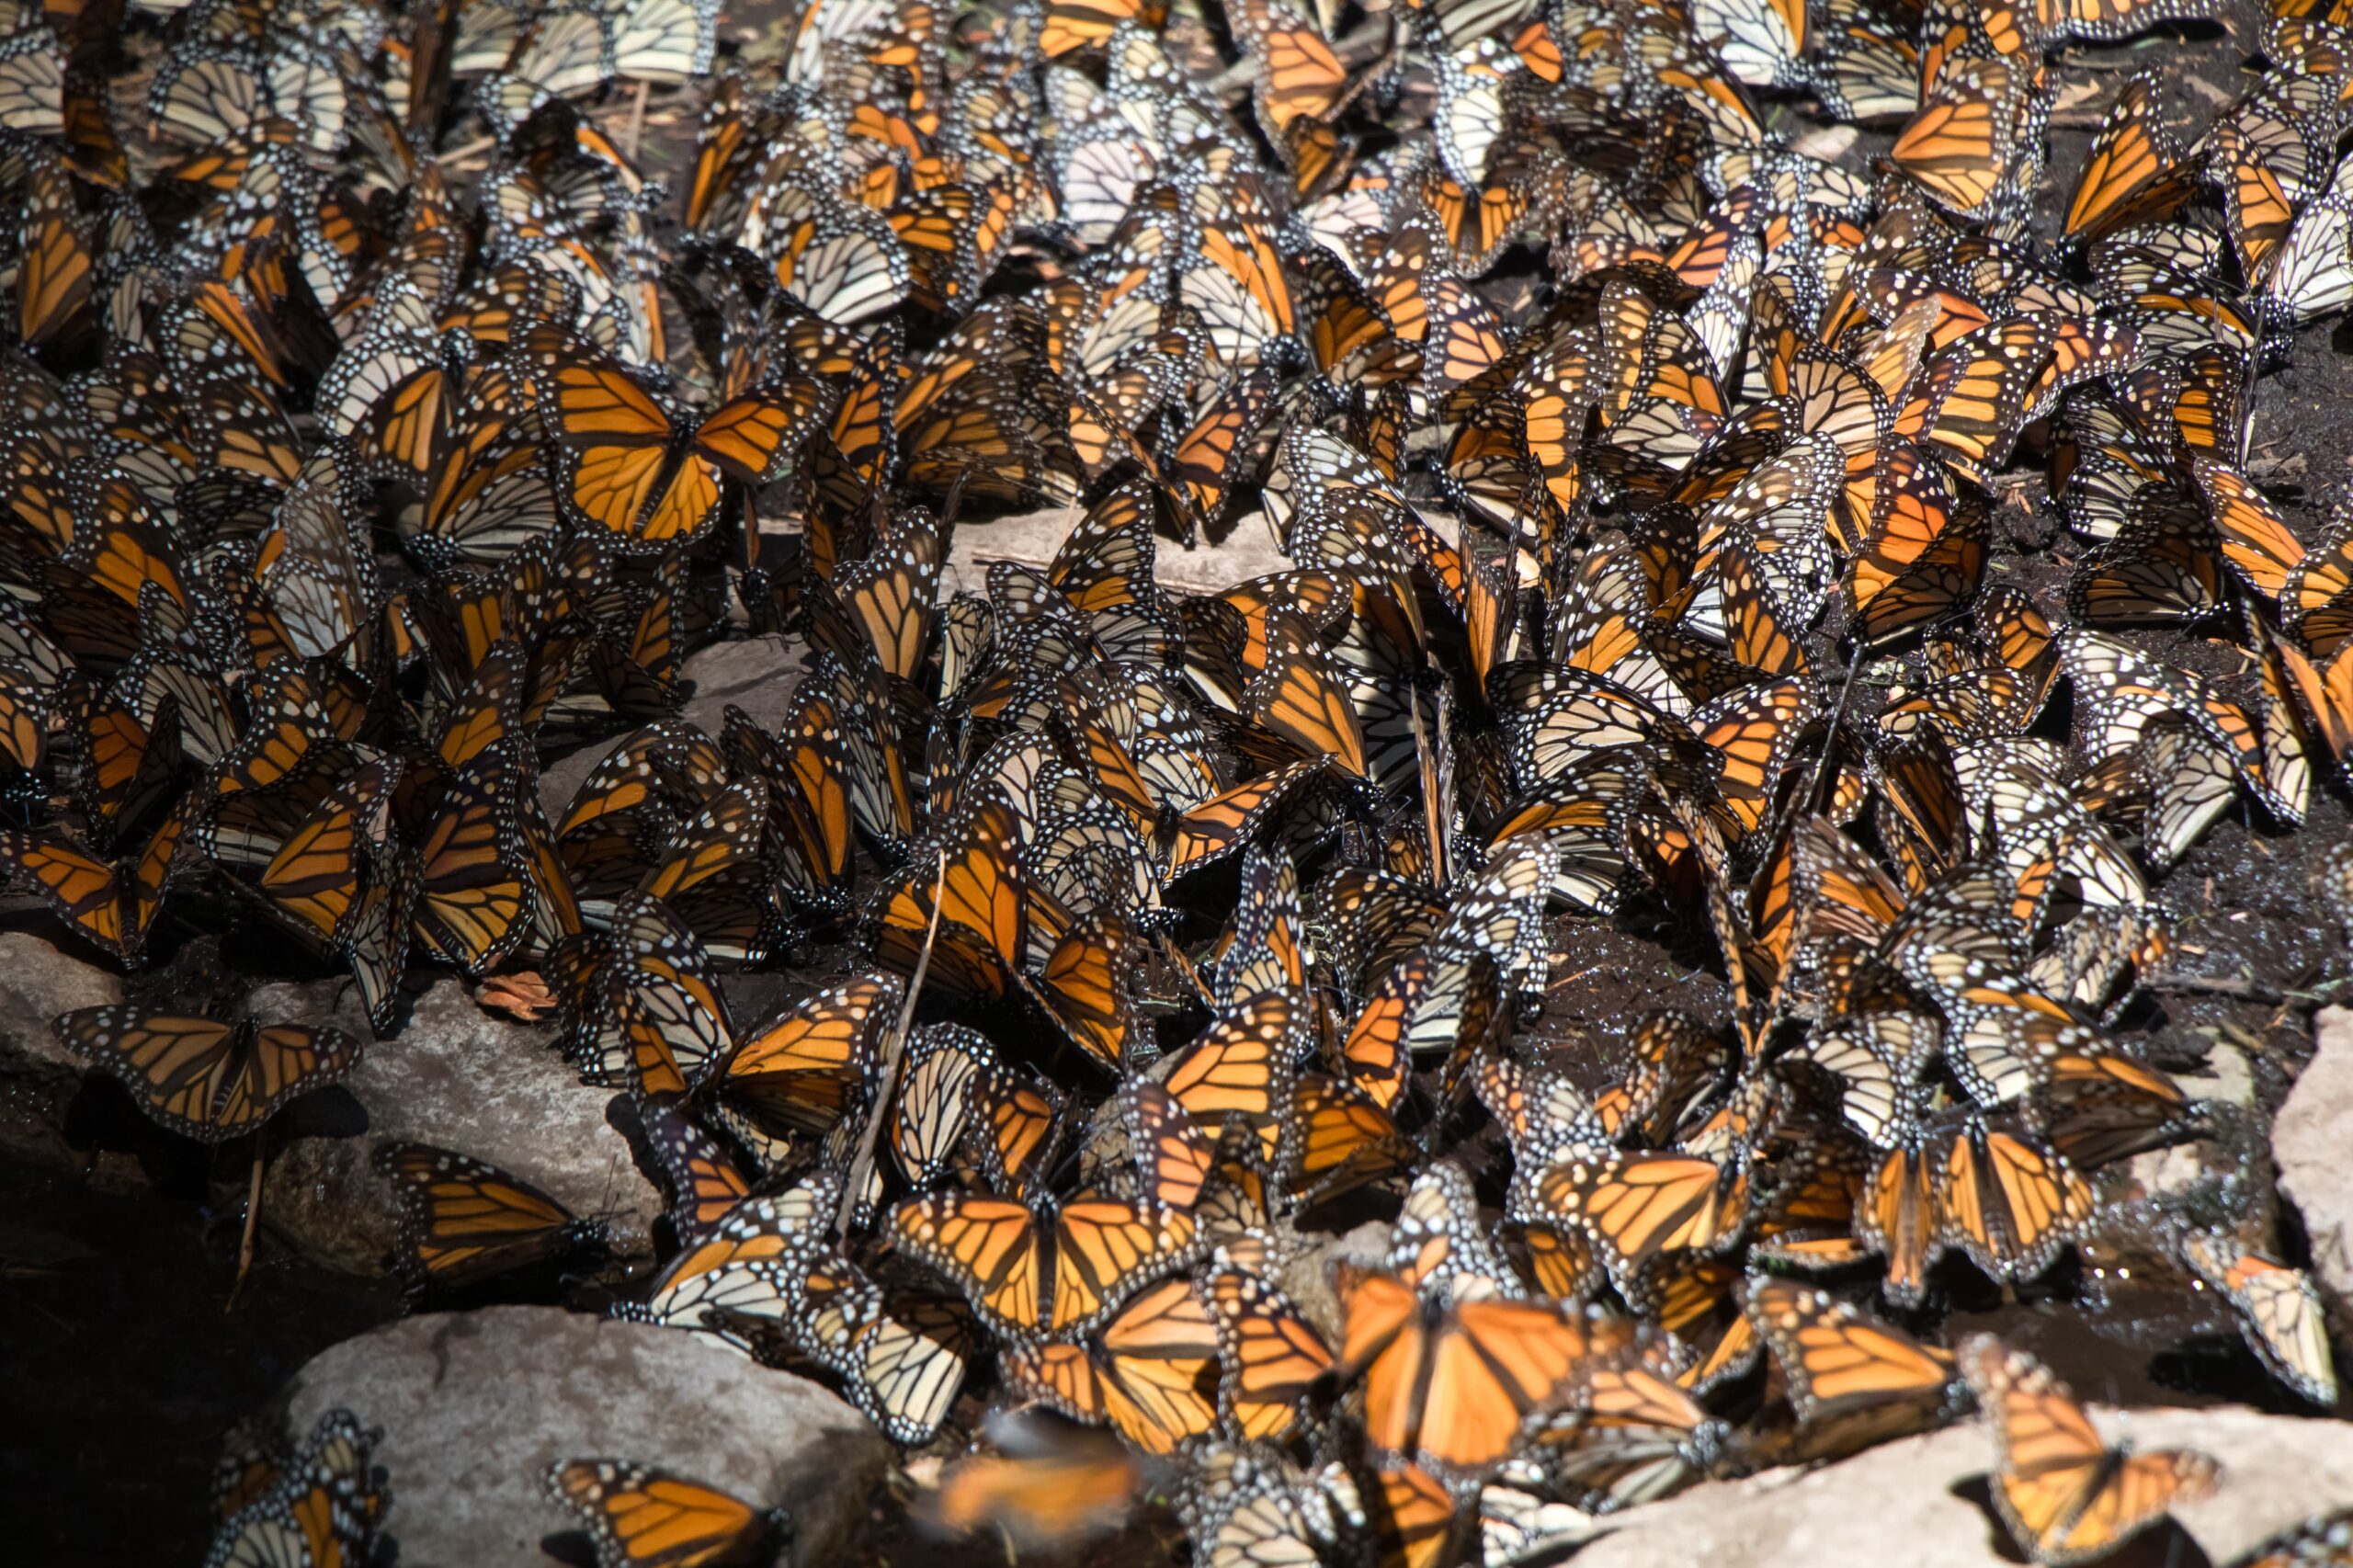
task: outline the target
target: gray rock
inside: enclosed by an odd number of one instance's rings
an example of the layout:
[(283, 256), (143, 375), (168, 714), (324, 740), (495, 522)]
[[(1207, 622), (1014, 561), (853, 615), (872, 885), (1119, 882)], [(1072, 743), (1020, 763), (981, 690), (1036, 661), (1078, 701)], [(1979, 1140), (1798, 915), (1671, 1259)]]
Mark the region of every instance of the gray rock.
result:
[(1369, 1269), (1380, 1267), (1391, 1242), (1391, 1224), (1384, 1221), (1368, 1221), (1342, 1234), (1315, 1236), (1284, 1266), (1278, 1283), (1303, 1314), (1334, 1346), (1341, 1343), (1345, 1317), (1331, 1278), (1335, 1264), (1344, 1264)]
[[(415, 1141), (438, 1144), (496, 1165), (540, 1187), (580, 1216), (604, 1219), (622, 1256), (650, 1252), (652, 1222), (662, 1210), (659, 1191), (635, 1167), (627, 1141), (606, 1119), (615, 1091), (585, 1085), (553, 1049), (551, 1028), (514, 1024), (483, 1013), (456, 978), (443, 978), (423, 995), (396, 1036), (370, 1044), (344, 1088), (365, 1114), (343, 1119), (308, 1104), (290, 1113), (280, 1132), (289, 1138), (265, 1176), (263, 1220), (313, 1259), (349, 1273), (378, 1274), (393, 1239), (397, 1210), (390, 1185), (373, 1165), (375, 1149), (387, 1142)], [(260, 988), (249, 1001), (256, 1017), (324, 1019), (368, 1039), (353, 985), (331, 981)]]
[(697, 651), (685, 661), (682, 675), (694, 683), (694, 693), (685, 706), (683, 717), (715, 737), (720, 733), (724, 710), (730, 704), (741, 708), (764, 729), (774, 733), (782, 723), (803, 673), (801, 659), (805, 644), (777, 634), (711, 644)]
[(85, 1157), (66, 1145), (63, 1130), (67, 1108), (82, 1086), (85, 1066), (58, 1044), (50, 1027), (58, 1015), (79, 1008), (121, 1003), (124, 995), (119, 976), (76, 958), (38, 936), (23, 931), (0, 932), (0, 1144), (15, 1154), (44, 1165), (81, 1166)]
[(2315, 1017), (2316, 1050), (2282, 1105), (2271, 1131), (2279, 1189), (2301, 1210), (2317, 1275), (2339, 1297), (2353, 1296), (2353, 1162), (2347, 1159), (2347, 1128), (2353, 1128), (2353, 1010), (2328, 1007)]
[[(682, 676), (695, 685), (680, 716), (715, 738), (720, 733), (726, 707), (739, 706), (770, 733), (779, 728), (803, 672), (804, 643), (780, 636), (762, 636), (710, 644), (690, 654), (682, 666)], [(541, 804), (551, 824), (560, 820), (584, 779), (633, 731), (627, 730), (566, 753), (541, 769), (539, 792)]]
[[(984, 593), (987, 563), (1006, 560), (1043, 570), (1049, 564), (1081, 517), (1082, 509), (1074, 506), (977, 521), (959, 520), (942, 574), (941, 597), (959, 592)], [(1297, 564), (1282, 553), (1267, 524), (1256, 515), (1236, 520), (1220, 543), (1203, 542), (1192, 551), (1166, 539), (1157, 540), (1154, 578), (1162, 586), (1193, 594), (1212, 594), (1256, 577), (1292, 569)]]
[(569, 1313), (558, 1308), (514, 1306), (407, 1318), (329, 1348), (300, 1370), (286, 1395), (290, 1430), (305, 1431), (323, 1413), (343, 1406), (384, 1435), (375, 1458), (385, 1467), (394, 1500), (385, 1523), (404, 1568), (460, 1568), (543, 1562), (541, 1538), (578, 1528), (575, 1519), (544, 1497), (540, 1478), (551, 1463), (576, 1459), (617, 1458), (658, 1466), (729, 1491), (748, 1502), (790, 1509), (799, 1562), (835, 1562), (892, 1460), (889, 1446), (858, 1412), (815, 1382), (756, 1365), (707, 1335)]
[[(1669, 1563), (1738, 1562), (1745, 1568), (1877, 1568), (1894, 1561), (1912, 1568), (1989, 1568), (2016, 1561), (2002, 1526), (1975, 1501), (1995, 1458), (1992, 1433), (1983, 1418), (1935, 1433), (1886, 1443), (1842, 1462), (1811, 1471), (1778, 1470), (1736, 1482), (1703, 1483), (1673, 1498), (1602, 1519), (1607, 1533), (1576, 1554), (1577, 1568), (1652, 1568)], [(2094, 1419), (2109, 1439), (2128, 1438), (2136, 1449), (2189, 1445), (2221, 1460), (2225, 1472), (2215, 1496), (2179, 1507), (2174, 1517), (2212, 1562), (2229, 1562), (2277, 1530), (2353, 1496), (2353, 1424), (2273, 1415), (2234, 1406), (2200, 1410), (2094, 1411)]]

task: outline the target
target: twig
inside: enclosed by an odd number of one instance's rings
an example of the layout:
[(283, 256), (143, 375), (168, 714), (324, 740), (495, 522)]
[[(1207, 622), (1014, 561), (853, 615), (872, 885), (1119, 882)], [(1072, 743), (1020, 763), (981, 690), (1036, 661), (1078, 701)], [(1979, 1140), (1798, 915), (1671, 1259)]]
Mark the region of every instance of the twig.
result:
[(2335, 979), (2310, 989), (2289, 988), (2268, 985), (2245, 976), (2167, 975), (2142, 982), (2143, 989), (2160, 993), (2219, 995), (2270, 1004), (2291, 1003), (2316, 1006), (2333, 1001), (2340, 990), (2353, 982), (2353, 978)]
[(1838, 733), (1857, 675), (1871, 644), (1859, 642), (1847, 666), (1837, 700), (1832, 711), (1822, 751), (1802, 790), (1787, 801), (1776, 817), (1767, 843), (1776, 845), (1794, 816), (1813, 812), (1824, 776), (1835, 755)]
[(223, 1310), (225, 1314), (233, 1310), (251, 1268), (256, 1250), (258, 1214), (260, 1210), (265, 1165), (265, 1144), (267, 1123), (256, 1130), (253, 1138), (253, 1159), (247, 1206), (240, 1244), (237, 1269)]
[(494, 136), (482, 138), (438, 154), (436, 161), (445, 165), (451, 165), (469, 159), (480, 153), (493, 150), (500, 145), (499, 138)]
[(1424, 728), (1419, 714), (1419, 683), (1409, 681), (1405, 694), (1410, 723), (1416, 750), (1417, 769), (1425, 800), (1425, 824), (1430, 858), (1430, 879), (1435, 885), (1444, 887), (1449, 881), (1441, 826), (1436, 760), (1426, 742)]
[(857, 1154), (851, 1165), (835, 1224), (837, 1233), (847, 1238), (852, 1218), (871, 1174), (879, 1129), (890, 1107), (919, 993), (926, 978), (941, 917), (947, 852), (943, 847), (938, 853), (930, 916), (924, 942), (905, 992), (896, 1026), (885, 1042), (883, 1064), (874, 1104), (870, 1108)]
[(641, 145), (650, 84), (642, 78), (638, 83), (625, 139), (625, 149), (632, 165), (639, 161)]

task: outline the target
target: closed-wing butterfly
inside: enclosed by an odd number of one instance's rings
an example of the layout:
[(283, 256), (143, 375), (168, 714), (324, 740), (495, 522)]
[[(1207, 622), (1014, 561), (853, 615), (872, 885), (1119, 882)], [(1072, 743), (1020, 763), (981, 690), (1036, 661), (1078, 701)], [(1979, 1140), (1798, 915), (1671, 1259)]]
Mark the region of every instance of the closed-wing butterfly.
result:
[(780, 1511), (756, 1507), (717, 1487), (665, 1470), (618, 1460), (574, 1460), (551, 1465), (542, 1480), (547, 1495), (583, 1522), (596, 1551), (598, 1568), (681, 1568), (749, 1562), (786, 1522)]

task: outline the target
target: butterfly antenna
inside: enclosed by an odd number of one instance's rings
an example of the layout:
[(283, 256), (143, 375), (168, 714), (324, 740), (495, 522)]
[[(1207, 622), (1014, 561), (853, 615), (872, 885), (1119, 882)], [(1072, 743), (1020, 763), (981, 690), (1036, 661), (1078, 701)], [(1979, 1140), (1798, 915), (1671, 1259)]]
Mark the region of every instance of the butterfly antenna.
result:
[(884, 1054), (879, 1089), (868, 1111), (857, 1154), (851, 1165), (834, 1227), (846, 1240), (851, 1221), (865, 1191), (872, 1169), (876, 1139), (897, 1084), (900, 1068), (915, 1006), (932, 955), (940, 921), (948, 851), (943, 847), (938, 852), (937, 870), (931, 896), (932, 908), (924, 943), (905, 991), (896, 1025), (884, 1043)]

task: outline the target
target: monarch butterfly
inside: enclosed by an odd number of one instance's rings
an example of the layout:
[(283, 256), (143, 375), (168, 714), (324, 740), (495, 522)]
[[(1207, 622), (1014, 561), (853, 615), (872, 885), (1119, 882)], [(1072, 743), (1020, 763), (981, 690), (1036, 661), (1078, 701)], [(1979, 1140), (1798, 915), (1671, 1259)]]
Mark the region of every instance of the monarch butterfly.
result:
[[(689, 1244), (658, 1276), (642, 1309), (642, 1317), (654, 1322), (720, 1330), (712, 1315), (716, 1310), (770, 1316), (786, 1316), (796, 1309), (824, 1228), (832, 1225), (840, 1205), (841, 1177), (822, 1173), (775, 1193), (747, 1198), (715, 1221), (705, 1236)], [(787, 1262), (799, 1267), (799, 1272), (778, 1272), (767, 1267)]]
[(965, 1538), (994, 1526), (1026, 1549), (1041, 1550), (1071, 1545), (1118, 1528), (1129, 1517), (1147, 1476), (1142, 1460), (1108, 1435), (1094, 1442), (1008, 1424), (995, 1434), (1001, 1446), (1010, 1438), (1014, 1450), (1006, 1454), (966, 1457), (945, 1467), (938, 1488), (919, 1502), (916, 1515), (952, 1535)]
[(1086, 1345), (1014, 1346), (1006, 1353), (1002, 1369), (1015, 1388), (1080, 1421), (1111, 1426), (1146, 1452), (1163, 1454), (1210, 1430), (1217, 1419), (1216, 1370), (1220, 1342), (1217, 1325), (1191, 1279), (1176, 1278), (1145, 1289), (1112, 1315)]
[(1198, 1250), (1193, 1217), (1150, 1199), (1077, 1199), (1047, 1207), (964, 1193), (945, 1193), (906, 1200), (892, 1214), (895, 1244), (938, 1269), (958, 1285), (985, 1324), (1020, 1343), (1091, 1329), (1143, 1284), (1187, 1263)]
[(1450, 1473), (1475, 1474), (1506, 1456), (1531, 1414), (1570, 1401), (1596, 1369), (1634, 1343), (1630, 1321), (1574, 1312), (1556, 1305), (1492, 1300), (1465, 1301), (1434, 1312), (1412, 1289), (1392, 1276), (1374, 1273), (1342, 1283), (1345, 1326), (1337, 1362), (1343, 1380), (1364, 1379), (1366, 1438), (1383, 1453), (1416, 1456), (1416, 1463)]
[(1942, 1155), (1938, 1207), (1947, 1243), (1961, 1247), (1986, 1273), (2005, 1280), (2025, 1279), (2045, 1271), (2092, 1213), (2090, 1185), (2055, 1153), (2007, 1131), (1971, 1119), (1953, 1134)]
[(1192, 1448), (1184, 1486), (1175, 1501), (1198, 1562), (1219, 1568), (1265, 1568), (1322, 1561), (1324, 1551), (1340, 1540), (1336, 1513), (1348, 1510), (1355, 1495), (1353, 1481), (1336, 1479), (1336, 1464), (1306, 1475), (1274, 1448), (1210, 1439)]
[(724, 1491), (669, 1471), (618, 1460), (576, 1460), (552, 1464), (542, 1477), (547, 1496), (585, 1523), (601, 1568), (682, 1568), (745, 1560), (789, 1523), (781, 1510), (756, 1508)]
[(1944, 1042), (1945, 1056), (1972, 1097), (1988, 1109), (2037, 1095), (2061, 1102), (2079, 1096), (2130, 1100), (2145, 1108), (2143, 1113), (2160, 1122), (2187, 1111), (2188, 1096), (2169, 1075), (2140, 1062), (2102, 1040), (2097, 1032), (2040, 1009), (1958, 1005), (1955, 1037)]
[(797, 379), (734, 399), (683, 432), (618, 362), (566, 347), (540, 350), (555, 355), (546, 394), (560, 472), (558, 497), (575, 522), (634, 549), (656, 547), (697, 537), (704, 530), (717, 504), (722, 473), (747, 484), (759, 484), (816, 429), (825, 409), (818, 384)]
[(876, 1071), (882, 1032), (893, 1024), (904, 987), (893, 976), (860, 976), (814, 994), (740, 1041), (716, 1083), (722, 1103), (770, 1135), (826, 1131), (863, 1099)]
[[(223, 803), (199, 830), (199, 847), (217, 865), (255, 875), (250, 888), (269, 913), (308, 944), (324, 949), (342, 944), (359, 908), (362, 875), (371, 846), (371, 823), (381, 823), (392, 778), (382, 764), (358, 768), (336, 784), (305, 813), (281, 827), (264, 814), (283, 797), (239, 795)], [(233, 885), (247, 888), (242, 878)]]
[(1116, 1071), (1124, 1064), (1133, 1025), (1131, 963), (1136, 947), (1127, 920), (1112, 911), (1100, 911), (1080, 917), (1056, 942), (1035, 982), (1021, 974), (1016, 978), (1058, 1028), (1092, 1058)]
[(2306, 556), (2305, 547), (2286, 526), (2274, 507), (2243, 474), (2211, 458), (2198, 458), (2191, 467), (2207, 504), (2225, 562), (2250, 586), (2275, 602)]
[(1419, 1293), (1433, 1300), (1469, 1300), (1492, 1294), (1517, 1295), (1514, 1278), (1487, 1234), (1468, 1173), (1455, 1161), (1442, 1160), (1427, 1166), (1415, 1177), (1402, 1204), (1384, 1265), (1385, 1270)]
[(2038, 1562), (2063, 1565), (2105, 1556), (2163, 1517), (2174, 1503), (2196, 1501), (2215, 1490), (2221, 1467), (2207, 1455), (2189, 1449), (2131, 1454), (2107, 1446), (2065, 1387), (2040, 1362), (1988, 1335), (1974, 1335), (1960, 1346), (1959, 1366), (1994, 1423), (1997, 1460), (1992, 1494), (2005, 1522), (2021, 1545)]
[(364, 1430), (348, 1410), (336, 1409), (322, 1416), (300, 1452), (283, 1462), (265, 1449), (234, 1472), (233, 1488), (215, 1492), (224, 1517), (205, 1561), (206, 1568), (339, 1568), (346, 1562), (363, 1562), (372, 1558), (393, 1496), (381, 1467), (371, 1462), (381, 1432)]
[(2272, 1372), (2306, 1400), (2321, 1407), (2334, 1406), (2337, 1385), (2318, 1290), (2304, 1273), (2236, 1244), (2222, 1233), (2191, 1230), (2181, 1236), (2181, 1253), (2200, 1280), (2227, 1299), (2238, 1314), (2245, 1338)]
[(1333, 1365), (1333, 1353), (1317, 1329), (1278, 1288), (1246, 1269), (1229, 1267), (1211, 1272), (1200, 1287), (1216, 1319), (1222, 1369), (1217, 1399), (1223, 1417), (1245, 1439), (1281, 1438), (1298, 1425), (1303, 1404)]
[(1342, 1052), (1351, 1081), (1386, 1109), (1392, 1108), (1406, 1086), (1416, 1060), (1435, 1056), (1453, 1057), (1466, 1040), (1475, 1046), (1487, 1033), (1497, 1004), (1492, 962), (1482, 954), (1442, 960), (1425, 950), (1415, 950), (1393, 967), (1373, 990), (1343, 1041)]
[(2287, 639), (2267, 631), (2266, 634), (2301, 708), (2310, 722), (2313, 737), (2336, 758), (2341, 771), (2353, 772), (2353, 654), (2347, 651), (2353, 643), (2340, 644), (2329, 658), (2315, 662)]
[(166, 1127), (206, 1142), (221, 1142), (256, 1129), (293, 1098), (347, 1077), (359, 1062), (361, 1049), (357, 1040), (329, 1026), (261, 1025), (250, 1019), (231, 1023), (119, 1006), (78, 1009), (54, 1019), (55, 1037), (72, 1054), (104, 1069), (130, 1088), (148, 1115)]
[(602, 1244), (607, 1232), (599, 1221), (577, 1220), (556, 1200), (496, 1167), (461, 1154), (415, 1142), (385, 1145), (376, 1155), (377, 1167), (391, 1179), (403, 1213), (395, 1258), (414, 1289), (459, 1290), (501, 1274), (535, 1267)]
[(1546, 1215), (1578, 1222), (1622, 1288), (1652, 1259), (1666, 1252), (1718, 1247), (1737, 1233), (1745, 1216), (1749, 1176), (1741, 1165), (1721, 1165), (1713, 1160), (1668, 1155), (1571, 1157), (1553, 1165), (1538, 1178), (1535, 1194)]
[(2063, 233), (2069, 239), (2089, 239), (2128, 224), (2165, 218), (2190, 194), (2190, 172), (2159, 113), (2156, 78), (2137, 73), (2120, 87), (2093, 139), (2068, 208)]
[(72, 179), (61, 158), (37, 143), (25, 163), (25, 200), (20, 225), (20, 254), (17, 284), (18, 336), (28, 347), (67, 343), (94, 325), (90, 312), (94, 267), (91, 247), (74, 192)]
[(533, 888), (519, 817), (517, 763), (501, 753), (486, 758), (483, 766), (451, 777), (441, 802), (417, 847), (419, 892), (415, 916), (415, 929), (429, 948), (477, 976), (496, 965), (528, 937)]
[(76, 933), (125, 961), (139, 958), (170, 886), (176, 858), (189, 821), (205, 801), (200, 790), (182, 795), (133, 860), (112, 867), (64, 845), (46, 843), (13, 830), (0, 830), (0, 855), (14, 870), (31, 878), (53, 911)]
[(588, 1014), (594, 1024), (579, 1050), (585, 1078), (600, 1082), (628, 1081), (647, 1100), (684, 1096), (717, 1073), (735, 1045), (731, 1016), (698, 938), (659, 899), (634, 893), (614, 908), (613, 959), (602, 969), (602, 991)]
[(938, 934), (931, 946), (931, 978), (955, 991), (989, 997), (1003, 994), (1008, 973), (1020, 969), (1027, 952), (1029, 905), (1019, 879), (1018, 828), (1011, 806), (995, 798), (961, 815), (938, 860), (918, 855), (904, 880), (887, 892), (876, 936), (876, 955), (886, 966), (912, 973), (933, 925), (937, 897)]
[(1165, 873), (1168, 880), (1207, 867), (1245, 846), (1274, 812), (1327, 768), (1328, 756), (1319, 754), (1291, 760), (1176, 812), (1160, 833)]
[(1380, 1562), (1404, 1568), (1435, 1568), (1456, 1558), (1459, 1532), (1466, 1522), (1446, 1481), (1419, 1464), (1408, 1463), (1383, 1467), (1373, 1471), (1373, 1485), (1361, 1508), (1376, 1544)]
[(645, 1119), (645, 1133), (662, 1167), (671, 1198), (670, 1218), (683, 1239), (701, 1239), (751, 1193), (749, 1183), (715, 1140), (696, 1122), (673, 1106), (652, 1106)]
[(1370, 777), (1362, 723), (1350, 694), (1303, 623), (1295, 616), (1276, 613), (1268, 619), (1266, 667), (1252, 683), (1248, 694), (1249, 715), (1255, 723), (1294, 745), (1303, 756), (1329, 757), (1340, 769), (1362, 778)]
[(1891, 1403), (1931, 1406), (1946, 1398), (1956, 1377), (1950, 1353), (1927, 1346), (1822, 1290), (1786, 1280), (1759, 1278), (1746, 1285), (1744, 1306), (1783, 1372), (1790, 1403), (1802, 1424), (1830, 1421), (1865, 1408)]
[(1292, 998), (1277, 990), (1248, 999), (1175, 1059), (1160, 1083), (1175, 1101), (1204, 1126), (1222, 1126), (1229, 1116), (1237, 1116), (1256, 1133), (1264, 1158), (1271, 1165), (1280, 1165), (1292, 1085), (1295, 1030), (1301, 1028)]

